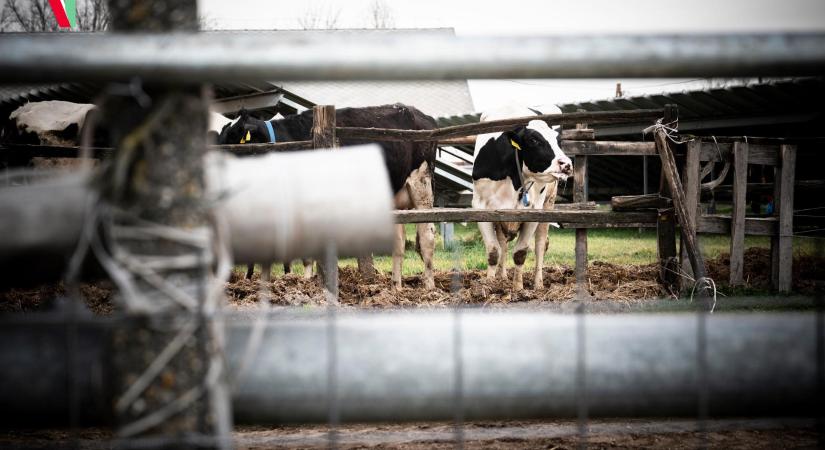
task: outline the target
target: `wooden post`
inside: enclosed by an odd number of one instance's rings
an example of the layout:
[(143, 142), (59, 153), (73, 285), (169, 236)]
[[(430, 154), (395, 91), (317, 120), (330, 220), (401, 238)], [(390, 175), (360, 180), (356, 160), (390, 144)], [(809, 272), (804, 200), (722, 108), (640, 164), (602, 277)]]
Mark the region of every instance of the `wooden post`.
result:
[(733, 150), (734, 156), (733, 207), (731, 217), (730, 265), (730, 277), (729, 282), (731, 286), (742, 285), (744, 281), (743, 275), (744, 263), (745, 219), (747, 209), (746, 198), (749, 145), (743, 142), (735, 142)]
[[(587, 228), (576, 228), (575, 255), (576, 295), (577, 299), (584, 300), (591, 298), (589, 290), (589, 284), (587, 267), (588, 263), (587, 256)], [(586, 203), (588, 196), (588, 157), (585, 155), (576, 155), (574, 161), (574, 187), (573, 192), (574, 202), (579, 203)], [(587, 123), (578, 123), (575, 128), (581, 130), (587, 129)], [(585, 112), (582, 108), (577, 112)]]
[[(116, 320), (110, 335), (113, 419), (119, 447), (168, 448), (229, 448), (231, 444), (231, 406), (223, 354), (223, 325), (219, 318), (222, 301), (214, 286), (224, 283), (214, 273), (223, 257), (210, 212), (211, 200), (206, 198), (204, 159), (207, 149), (208, 100), (202, 85), (174, 86), (183, 80), (172, 80), (163, 85), (122, 84), (103, 89), (103, 123), (113, 139), (112, 169), (100, 173), (101, 200), (110, 207), (99, 209), (103, 215), (99, 224), (107, 236), (107, 269), (119, 291), (119, 312), (126, 320)], [(109, 0), (110, 30), (128, 32), (196, 31), (199, 25), (196, 0), (145, 0), (133, 2)], [(126, 236), (165, 236), (152, 240)], [(118, 236), (114, 229), (132, 231)], [(174, 236), (187, 236), (182, 241)]]
[(706, 271), (700, 248), (696, 240), (696, 227), (688, 221), (684, 220), (688, 215), (685, 203), (685, 199), (684, 190), (678, 172), (673, 154), (668, 145), (667, 140), (668, 139), (663, 130), (660, 129), (656, 131), (655, 138), (662, 165), (662, 169), (668, 186), (671, 192), (675, 210), (678, 218), (682, 227), (682, 235), (685, 242), (686, 249), (696, 280), (698, 280), (705, 277)]
[(777, 257), (771, 264), (776, 267), (777, 277), (775, 288), (781, 292), (789, 292), (792, 288), (793, 238), (793, 217), (796, 152), (797, 148), (795, 145), (781, 145), (780, 150), (781, 163), (778, 204), (779, 210), (779, 219), (776, 251)]
[[(777, 226), (774, 233), (771, 237), (771, 242), (770, 246), (771, 252), (771, 284), (774, 289), (778, 289), (779, 271), (779, 227)], [(780, 160), (774, 168), (773, 205), (774, 206), (772, 216), (777, 218), (777, 224), (779, 215), (781, 191), (781, 150), (779, 157)]]
[[(337, 147), (336, 134), (336, 117), (335, 106), (331, 105), (317, 105), (313, 107), (313, 125), (311, 131), (311, 138), (314, 149), (331, 149)], [(330, 292), (337, 291), (337, 274), (327, 274), (328, 271), (337, 268), (337, 261), (333, 264), (329, 264), (323, 259), (317, 263), (318, 273), (318, 283)], [(331, 257), (335, 252), (327, 251), (323, 258)], [(334, 281), (335, 285), (331, 285)]]
[[(689, 222), (696, 228), (698, 215), (700, 214), (699, 208), (700, 188), (700, 156), (702, 144), (700, 139), (695, 139), (687, 143), (687, 150), (685, 164), (683, 170), (683, 174), (685, 193), (685, 204), (688, 215), (685, 220)], [(689, 277), (693, 278), (693, 272), (689, 261), (684, 243), (684, 238), (680, 242), (680, 256), (682, 273)], [(680, 283), (683, 294), (692, 283)]]
[[(657, 245), (660, 268), (660, 277), (661, 281), (666, 288), (672, 292), (675, 286), (678, 286), (680, 278), (679, 275), (680, 271), (677, 258), (676, 241), (676, 221), (674, 216), (673, 208), (669, 208), (659, 209), (659, 214), (657, 222)], [(663, 167), (660, 176), (659, 195), (665, 198), (671, 198), (672, 194), (665, 176), (664, 168)], [(672, 122), (676, 117), (676, 111), (674, 105), (666, 105), (663, 115), (662, 121), (666, 124)]]
[(673, 292), (679, 281), (678, 272), (679, 269), (676, 257), (677, 252), (676, 245), (676, 229), (675, 225), (674, 208), (658, 209), (657, 226), (657, 248), (660, 261), (660, 279), (663, 284), (669, 291)]
[[(582, 300), (590, 298), (587, 271), (587, 228), (576, 228), (575, 255), (575, 266), (577, 298)], [(587, 156), (576, 156), (574, 163), (574, 202), (587, 202), (585, 187), (586, 183), (588, 161)]]

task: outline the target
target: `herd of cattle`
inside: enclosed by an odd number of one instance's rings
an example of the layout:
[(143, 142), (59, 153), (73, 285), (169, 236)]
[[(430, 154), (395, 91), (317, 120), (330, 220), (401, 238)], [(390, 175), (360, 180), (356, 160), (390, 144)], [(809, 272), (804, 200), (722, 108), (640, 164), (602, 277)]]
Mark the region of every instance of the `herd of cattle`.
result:
[[(551, 209), (555, 203), (558, 180), (565, 180), (572, 174), (572, 163), (559, 147), (559, 133), (539, 119), (508, 131), (477, 135), (472, 175), (474, 186), (472, 207), (488, 209)], [(48, 145), (79, 145), (90, 115), (96, 106), (57, 101), (27, 103), (13, 112), (7, 125), (0, 132), (0, 143), (18, 143)], [(433, 182), (437, 145), (433, 142), (380, 142), (397, 209), (429, 209), (433, 207)], [(488, 258), (488, 277), (507, 278), (506, 261), (509, 240), (517, 239), (513, 255), (513, 289), (523, 290), (523, 267), (529, 246), (533, 242), (537, 260), (534, 281), (535, 288), (543, 287), (542, 270), (544, 254), (547, 248), (548, 225), (533, 223), (478, 223)], [(300, 114), (266, 120), (256, 119), (243, 110), (233, 121), (215, 112), (210, 113), (209, 132), (219, 144), (286, 142), (311, 139), (312, 113), (311, 109)], [(336, 109), (337, 126), (354, 127), (371, 127), (420, 130), (436, 128), (435, 120), (412, 106), (396, 104), (372, 107)], [(416, 248), (424, 263), (423, 286), (428, 289), (434, 289), (433, 265), (435, 233), (433, 224), (417, 224)], [(402, 288), (402, 267), (405, 245), (404, 227), (398, 224), (393, 249), (392, 280), (396, 288)], [(525, 108), (482, 114), (482, 121), (533, 115), (538, 111)], [(367, 142), (347, 139), (340, 141), (342, 146), (362, 144)], [(311, 274), (311, 263), (305, 262), (307, 274)]]

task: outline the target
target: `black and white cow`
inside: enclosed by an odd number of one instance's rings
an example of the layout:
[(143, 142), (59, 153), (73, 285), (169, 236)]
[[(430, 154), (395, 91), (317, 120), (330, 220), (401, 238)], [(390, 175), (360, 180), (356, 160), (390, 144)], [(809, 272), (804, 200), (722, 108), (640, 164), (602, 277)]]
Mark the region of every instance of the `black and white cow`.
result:
[[(555, 201), (558, 180), (565, 180), (572, 174), (572, 161), (561, 151), (558, 132), (540, 120), (532, 120), (525, 126), (510, 131), (477, 135), (475, 147), (475, 160), (472, 174), (474, 186), (472, 207), (484, 209), (551, 209)], [(547, 245), (547, 224), (526, 223), (478, 223), (485, 246), (488, 260), (487, 278), (507, 277), (505, 263), (507, 256), (508, 242), (518, 236), (513, 255), (515, 266), (513, 277), (513, 290), (523, 290), (523, 267), (531, 239), (535, 236), (536, 267), (534, 283), (534, 289), (543, 288), (543, 260)], [(501, 111), (481, 116), (482, 121), (534, 115), (533, 109)]]
[[(394, 197), (395, 209), (428, 209), (433, 207), (433, 179), (436, 151), (435, 142), (380, 142)], [(311, 140), (312, 110), (300, 114), (288, 116), (280, 120), (265, 121), (253, 118), (243, 111), (238, 119), (225, 126), (218, 139), (219, 144), (257, 143)], [(347, 127), (372, 127), (419, 130), (436, 128), (434, 119), (411, 106), (395, 104), (381, 106), (354, 108), (344, 108), (336, 110), (336, 125)], [(433, 266), (434, 238), (434, 225), (428, 224), (417, 224), (416, 248), (424, 263), (423, 285), (428, 289), (434, 289)], [(396, 225), (396, 235), (393, 251), (393, 261), (392, 280), (395, 287), (399, 288), (403, 285), (401, 276), (405, 245), (404, 225)], [(368, 141), (341, 139), (341, 145), (358, 145)]]

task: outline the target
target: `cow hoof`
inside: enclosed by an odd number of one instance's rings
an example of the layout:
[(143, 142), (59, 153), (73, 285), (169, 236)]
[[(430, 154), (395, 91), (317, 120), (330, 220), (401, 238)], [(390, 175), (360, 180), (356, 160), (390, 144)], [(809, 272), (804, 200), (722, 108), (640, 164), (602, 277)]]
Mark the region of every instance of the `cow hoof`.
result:
[(521, 280), (517, 281), (514, 280), (513, 286), (513, 290), (516, 291), (522, 291), (523, 289), (523, 283)]
[(433, 290), (435, 289), (435, 285), (434, 280), (430, 278), (431, 279), (426, 279), (424, 282), (424, 288), (428, 290)]
[(393, 289), (397, 291), (402, 289), (402, 282), (400, 281), (396, 281), (398, 282), (393, 282)]
[(496, 268), (494, 267), (488, 267), (487, 274), (487, 278), (488, 280), (492, 280), (496, 278), (497, 272)]
[(541, 277), (537, 277), (534, 281), (534, 290), (543, 289), (544, 289), (543, 279)]

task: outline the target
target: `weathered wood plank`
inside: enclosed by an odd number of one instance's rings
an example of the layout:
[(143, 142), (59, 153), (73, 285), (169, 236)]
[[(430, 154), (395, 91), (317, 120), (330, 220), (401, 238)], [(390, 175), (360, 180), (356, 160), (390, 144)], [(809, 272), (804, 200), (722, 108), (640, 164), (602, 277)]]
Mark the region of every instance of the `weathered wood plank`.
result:
[(588, 274), (587, 266), (588, 262), (587, 256), (588, 252), (587, 233), (587, 229), (583, 228), (576, 229), (575, 250), (575, 266), (576, 288), (576, 297), (580, 300), (585, 300), (590, 298)]
[(554, 204), (554, 209), (559, 210), (596, 210), (598, 206), (595, 201), (587, 201), (589, 202), (565, 203), (558, 203)]
[(635, 226), (641, 223), (655, 224), (656, 220), (656, 212), (624, 212), (620, 213), (608, 211), (582, 210), (529, 210), (507, 209), (494, 210), (488, 209), (438, 208), (437, 209), (403, 210), (397, 210), (393, 212), (396, 223), (460, 222), (554, 222), (590, 228), (614, 224), (630, 224)]
[[(697, 218), (700, 213), (699, 209), (700, 191), (700, 156), (702, 144), (697, 141), (689, 141), (687, 145), (685, 163), (683, 170), (683, 175), (685, 194), (685, 205), (688, 215), (685, 219), (688, 222), (695, 228), (697, 224)], [(681, 267), (684, 274), (693, 278), (693, 274), (683, 240), (680, 249), (680, 253)], [(688, 283), (681, 283), (683, 292), (685, 292)]]
[(651, 155), (656, 155), (655, 143), (651, 142), (633, 142), (611, 141), (563, 141), (559, 144), (563, 151), (569, 156), (592, 155), (630, 156)]
[(734, 145), (734, 170), (733, 201), (730, 248), (730, 277), (729, 282), (731, 286), (744, 284), (744, 253), (745, 217), (747, 208), (746, 197), (749, 144), (737, 141)]
[[(662, 163), (662, 169), (671, 192), (677, 217), (681, 218), (688, 217), (685, 201), (684, 190), (678, 172), (673, 154), (670, 149), (667, 142), (667, 138), (664, 131), (660, 129), (656, 131), (655, 136), (657, 147)], [(689, 259), (696, 279), (704, 278), (706, 273), (704, 261), (696, 237), (696, 229), (691, 223), (684, 221), (680, 222), (682, 228), (682, 236), (684, 240)]]
[[(657, 246), (660, 270), (660, 279), (663, 285), (668, 291), (673, 292), (679, 283), (679, 265), (676, 250), (676, 223), (673, 208), (658, 209), (659, 214), (657, 221)], [(666, 177), (664, 168), (660, 173), (659, 193), (660, 197), (671, 199), (672, 195)], [(677, 112), (673, 105), (667, 105), (663, 112), (662, 122), (668, 124), (675, 121)], [(657, 147), (656, 152), (658, 157), (659, 151)], [(653, 145), (659, 145), (655, 141)]]
[(591, 141), (595, 139), (595, 130), (588, 128), (578, 128), (574, 129), (570, 129), (562, 130), (559, 137), (563, 140), (587, 140)]
[[(731, 217), (724, 215), (703, 215), (698, 220), (697, 229), (699, 233), (716, 234), (722, 234), (731, 235)], [(754, 235), (771, 236), (775, 235), (777, 231), (778, 219), (770, 217), (756, 218), (745, 218), (745, 235)]]
[(781, 167), (775, 165), (774, 170), (773, 199), (774, 201), (774, 210), (772, 216), (777, 220), (776, 235), (771, 236), (771, 284), (774, 289), (778, 289), (779, 279), (779, 247), (778, 222), (779, 212), (781, 208)]
[(679, 280), (678, 274), (679, 270), (677, 259), (676, 241), (675, 237), (676, 233), (674, 211), (672, 208), (667, 208), (658, 210), (658, 215), (656, 223), (657, 233), (657, 248), (659, 261), (660, 275), (660, 280), (667, 290), (673, 291)]
[(575, 157), (574, 163), (573, 174), (574, 185), (573, 190), (573, 196), (574, 202), (583, 202), (587, 201), (588, 156), (580, 155)]
[(663, 209), (672, 207), (672, 200), (668, 198), (662, 197), (657, 193), (652, 194), (623, 196), (615, 196), (611, 198), (611, 209), (616, 212), (646, 210), (644, 209), (652, 210)]
[(778, 282), (777, 289), (781, 292), (789, 292), (792, 288), (792, 265), (793, 221), (794, 189), (796, 157), (797, 146), (793, 145), (781, 145), (781, 173), (780, 202), (778, 233), (779, 240), (778, 245)]
[[(559, 144), (567, 156), (592, 155), (627, 156), (656, 155), (655, 144), (651, 142), (591, 141), (580, 141), (564, 140)], [(53, 146), (3, 143), (0, 147), (0, 158), (7, 160), (13, 157), (28, 158), (36, 157), (59, 158), (74, 158), (79, 156), (80, 146)], [(314, 148), (311, 140), (286, 142), (214, 145), (209, 145), (210, 149), (223, 150), (239, 156), (259, 155), (274, 152), (305, 150)], [(474, 138), (458, 138), (438, 141), (439, 145), (474, 145), (475, 139)], [(89, 149), (91, 157), (102, 159), (112, 154), (112, 149), (105, 147), (94, 147)]]
[(552, 125), (570, 125), (583, 122), (594, 124), (606, 124), (645, 120), (653, 120), (661, 115), (663, 111), (656, 109), (649, 110), (607, 111), (548, 114), (475, 123), (445, 127), (431, 130), (404, 130), (377, 128), (338, 127), (336, 130), (339, 138), (372, 140), (377, 141), (436, 141), (443, 139), (510, 130), (514, 127), (525, 125), (533, 120), (543, 120)]
[[(759, 144), (749, 143), (749, 163), (774, 166), (778, 164), (779, 160), (779, 145)], [(702, 144), (701, 161), (707, 161), (722, 162), (730, 159), (733, 151), (733, 143), (717, 143), (704, 141)]]
[[(313, 125), (311, 129), (312, 145), (314, 149), (330, 149), (336, 147), (336, 118), (335, 107), (331, 105), (317, 105), (313, 107)], [(324, 258), (318, 262), (318, 282), (324, 289), (328, 300), (337, 303), (338, 295), (338, 287), (337, 254), (336, 249), (330, 248)]]

